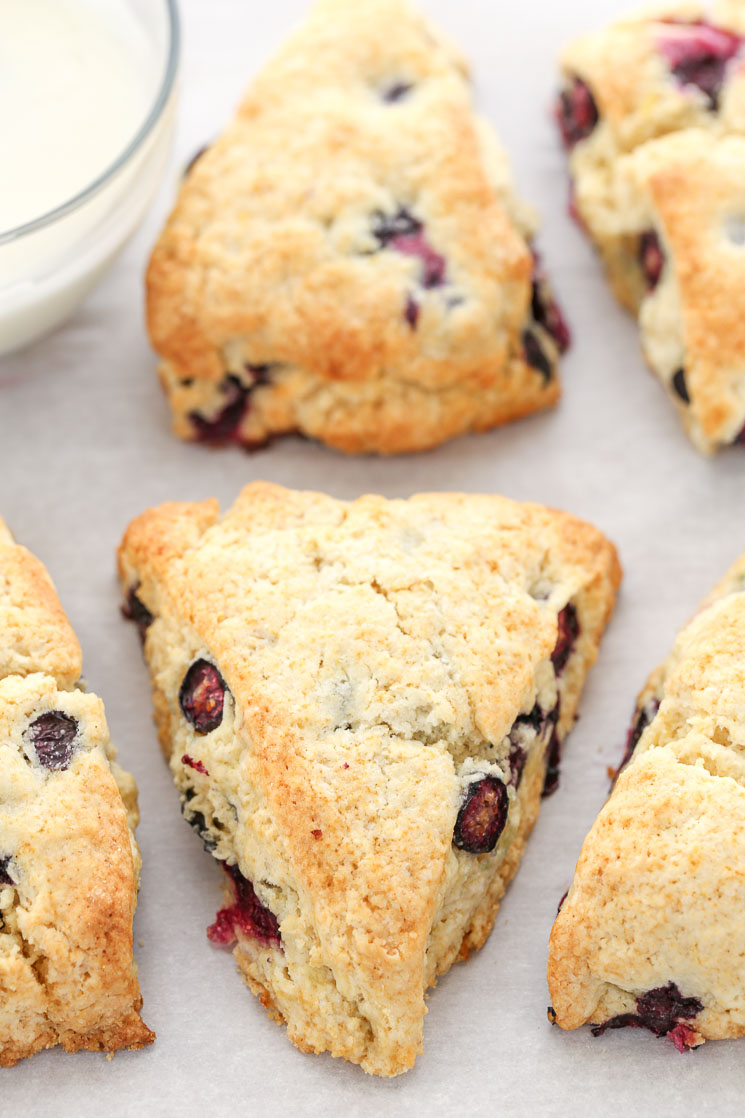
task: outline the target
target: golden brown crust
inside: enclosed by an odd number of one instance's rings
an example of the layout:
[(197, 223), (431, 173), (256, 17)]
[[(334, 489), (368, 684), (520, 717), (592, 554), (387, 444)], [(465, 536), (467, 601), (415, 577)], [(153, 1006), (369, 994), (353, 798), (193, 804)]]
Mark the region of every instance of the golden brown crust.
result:
[(63, 687), (70, 687), (81, 677), (82, 655), (78, 641), (64, 613), (51, 580), (44, 566), (26, 549), (15, 544), (7, 527), (0, 518), (0, 676), (41, 671), (55, 676)]
[[(213, 503), (152, 509), (129, 527), (119, 554), (123, 582), (155, 617), (145, 637), (159, 730), (185, 809), (220, 859), (238, 866), (279, 921), (284, 953), (240, 933), (236, 954), (246, 979), (303, 1050), (329, 1050), (381, 1076), (410, 1068), (421, 1045), (424, 990), (464, 950), (483, 942), (536, 815), (552, 721), (539, 712), (555, 709), (562, 738), (572, 724), (582, 683), (595, 656), (620, 575), (614, 548), (594, 529), (562, 513), (493, 497), (426, 493), (402, 502), (369, 495), (352, 503), (255, 482), (221, 519)], [(523, 783), (510, 787), (508, 825), (493, 854), (474, 856), (452, 846), (453, 828), (465, 787), (486, 774), (511, 774), (510, 750), (518, 742), (527, 761)], [(179, 692), (187, 670), (199, 658), (215, 664), (229, 689), (221, 725), (206, 734), (195, 734), (180, 709)], [(559, 680), (549, 658), (557, 639), (557, 614), (572, 600), (580, 629)]]
[[(665, 54), (679, 37), (715, 34), (701, 5), (668, 5), (664, 12), (631, 18), (572, 43), (561, 57), (566, 82), (579, 79), (589, 87), (598, 109), (598, 123), (571, 151), (573, 202), (581, 221), (602, 253), (614, 291), (623, 304), (639, 315), (644, 352), (651, 369), (665, 385), (695, 446), (707, 453), (736, 441), (745, 428), (745, 365), (743, 361), (742, 256), (743, 173), (745, 169), (745, 45), (723, 70), (721, 89), (711, 98), (693, 82), (684, 83), (673, 72)], [(718, 29), (743, 35), (743, 19), (735, 4), (720, 4), (713, 15)], [(663, 265), (658, 279), (644, 272), (642, 237), (658, 236)]]
[(551, 934), (548, 979), (557, 1024), (570, 1030), (588, 1022), (602, 1024), (618, 1015), (638, 1013), (637, 997), (674, 984), (683, 998), (697, 1000), (701, 1007), (680, 1016), (688, 1031), (683, 1041), (693, 1045), (705, 1039), (745, 1035), (745, 1013), (742, 1009), (744, 978), (739, 942), (745, 891), (745, 767), (742, 748), (742, 695), (745, 683), (745, 560), (742, 556), (704, 602), (692, 621), (679, 634), (670, 658), (653, 673), (640, 698), (640, 705), (655, 696), (660, 710), (649, 709), (649, 723), (583, 845), (574, 880)]
[[(116, 765), (100, 700), (79, 688), (80, 649), (43, 566), (23, 548), (14, 545), (0, 521), (0, 646), (3, 650), (0, 695), (0, 1064), (7, 1067), (43, 1048), (59, 1044), (71, 1052), (82, 1048), (107, 1051), (150, 1044), (155, 1037), (138, 1016), (141, 1000), (132, 951), (132, 925), (140, 861), (131, 828), (137, 821), (135, 782)], [(53, 713), (75, 728), (70, 755), (45, 765), (30, 733), (35, 720)]]
[[(556, 342), (531, 316), (532, 220), (514, 198), (505, 156), (485, 123), (475, 117), (462, 62), (450, 45), (404, 0), (322, 0), (249, 89), (231, 125), (190, 170), (148, 267), (147, 282), (148, 325), (179, 436), (257, 443), (296, 430), (349, 453), (423, 450), (467, 430), (482, 430), (554, 404), (559, 396)], [(401, 247), (375, 228), (404, 214), (419, 224), (419, 246)], [(530, 328), (547, 364), (543, 371), (526, 361), (522, 333)], [(235, 408), (230, 420), (206, 431), (226, 407)], [(398, 88), (405, 92), (388, 102), (386, 92)]]

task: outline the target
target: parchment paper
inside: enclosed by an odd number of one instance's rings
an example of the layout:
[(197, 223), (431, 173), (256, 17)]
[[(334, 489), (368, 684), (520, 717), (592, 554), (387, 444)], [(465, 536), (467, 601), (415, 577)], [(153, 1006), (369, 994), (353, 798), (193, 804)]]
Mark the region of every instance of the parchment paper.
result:
[[(463, 46), (473, 60), (480, 107), (492, 118), (511, 154), (521, 191), (543, 214), (540, 249), (573, 327), (576, 344), (563, 364), (565, 399), (558, 410), (486, 435), (458, 439), (429, 454), (390, 460), (347, 459), (320, 446), (290, 438), (252, 456), (182, 444), (173, 438), (142, 324), (141, 280), (147, 252), (169, 205), (179, 170), (195, 150), (218, 133), (245, 83), (304, 8), (304, 0), (182, 0), (185, 38), (180, 129), (171, 174), (145, 227), (74, 320), (51, 337), (0, 365), (0, 508), (17, 537), (46, 562), (82, 643), (89, 683), (103, 698), (122, 762), (135, 773), (140, 789), (143, 879), (135, 928), (145, 1019), (159, 1036), (151, 1050), (115, 1055), (44, 1053), (0, 1073), (0, 1114), (59, 1118), (143, 1115), (336, 1115), (576, 1115), (735, 1115), (743, 1111), (745, 1041), (712, 1043), (686, 1056), (647, 1033), (628, 1029), (594, 1040), (586, 1029), (569, 1035), (547, 1025), (546, 945), (556, 906), (568, 883), (582, 841), (608, 790), (606, 766), (617, 763), (637, 691), (698, 601), (745, 545), (745, 452), (732, 451), (707, 462), (691, 448), (664, 393), (642, 364), (635, 324), (614, 304), (592, 251), (566, 215), (566, 170), (548, 111), (555, 82), (554, 56), (564, 40), (625, 10), (624, 0), (425, 1), (425, 6)], [(581, 717), (567, 744), (560, 789), (546, 804), (487, 946), (467, 963), (454, 967), (430, 997), (423, 1054), (413, 1071), (393, 1081), (379, 1081), (336, 1059), (299, 1054), (240, 982), (230, 954), (210, 946), (204, 933), (221, 900), (220, 871), (185, 823), (151, 723), (149, 686), (135, 631), (120, 619), (113, 552), (129, 519), (160, 500), (217, 497), (227, 506), (244, 483), (258, 477), (350, 498), (370, 490), (394, 497), (432, 488), (495, 492), (565, 508), (596, 523), (618, 544), (626, 572), (621, 600), (581, 703)]]

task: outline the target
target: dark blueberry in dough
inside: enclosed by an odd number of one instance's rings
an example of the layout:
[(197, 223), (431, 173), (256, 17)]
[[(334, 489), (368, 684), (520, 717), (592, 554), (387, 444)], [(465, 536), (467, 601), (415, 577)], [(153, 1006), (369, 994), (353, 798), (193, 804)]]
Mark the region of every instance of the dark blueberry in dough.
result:
[(135, 622), (138, 629), (141, 641), (144, 643), (147, 630), (154, 619), (154, 617), (143, 603), (136, 592), (137, 588), (132, 587), (129, 591), (125, 605), (122, 606), (122, 613), (124, 617)]
[(407, 208), (401, 207), (395, 215), (389, 215), (379, 212), (373, 215), (373, 234), (382, 248), (390, 248), (406, 255), (417, 257), (421, 263), (420, 283), (428, 289), (440, 286), (446, 282), (446, 259), (434, 250), (425, 236), (423, 223), (413, 216)]
[(240, 441), (240, 426), (249, 405), (250, 394), (257, 386), (268, 383), (270, 366), (264, 365), (256, 366), (246, 365), (246, 372), (251, 378), (251, 384), (245, 384), (237, 377), (231, 374), (225, 377), (220, 387), (225, 399), (224, 407), (211, 419), (206, 418), (198, 412), (192, 412), (189, 417), (192, 423), (197, 440), (208, 444), (217, 445), (233, 441)]
[(226, 686), (216, 667), (204, 659), (199, 659), (191, 665), (184, 678), (179, 693), (179, 702), (184, 716), (198, 734), (206, 734), (217, 728), (222, 723)]
[(560, 353), (565, 353), (571, 343), (571, 333), (561, 310), (553, 298), (541, 272), (537, 269), (534, 275), (532, 290), (531, 313), (534, 321), (548, 332), (557, 344)]
[(515, 738), (515, 731), (522, 726), (531, 726), (536, 734), (540, 734), (545, 726), (546, 720), (544, 713), (539, 705), (535, 704), (534, 708), (529, 713), (519, 715), (516, 720), (510, 733), (510, 749), (508, 757), (510, 772), (509, 783), (517, 789), (520, 784), (527, 759), (527, 753), (525, 749)]
[(690, 397), (687, 386), (685, 372), (684, 368), (680, 368), (675, 373), (672, 379), (672, 386), (677, 396), (686, 404), (690, 404)]
[(523, 725), (530, 725), (535, 729), (536, 733), (540, 733), (545, 723), (545, 716), (543, 711), (539, 704), (536, 704), (529, 713), (519, 715), (515, 722), (514, 726)]
[(672, 19), (665, 22), (676, 25), (676, 33), (660, 41), (659, 48), (666, 59), (671, 71), (682, 85), (695, 85), (707, 96), (709, 110), (718, 110), (721, 91), (726, 77), (727, 63), (739, 53), (743, 40), (731, 32), (714, 26), (704, 21), (697, 21), (689, 23)]
[(654, 290), (659, 282), (665, 263), (665, 256), (657, 233), (653, 230), (648, 230), (641, 235), (639, 243), (639, 261), (648, 286), (648, 290)]
[(554, 793), (559, 786), (561, 753), (561, 741), (556, 727), (558, 722), (561, 702), (557, 701), (557, 705), (547, 717), (553, 724), (553, 729), (547, 749), (547, 762), (542, 797), (546, 798)]
[(490, 852), (494, 849), (507, 821), (509, 799), (506, 785), (495, 776), (484, 776), (468, 785), (465, 798), (460, 808), (454, 829), (453, 844), (460, 849), (477, 854)]
[(568, 661), (580, 632), (580, 626), (575, 605), (570, 602), (562, 609), (557, 618), (557, 640), (554, 650), (551, 655), (554, 670), (557, 676), (562, 673)]
[(410, 295), (407, 298), (405, 309), (405, 318), (412, 330), (415, 330), (417, 326), (420, 312), (420, 307), (416, 300)]
[(629, 729), (623, 757), (614, 778), (620, 773), (632, 757), (637, 744), (645, 730), (651, 723), (659, 709), (660, 703), (659, 699), (652, 698), (636, 714)]
[(252, 883), (241, 874), (237, 867), (224, 865), (223, 867), (230, 880), (234, 898), (234, 903), (219, 910), (215, 922), (208, 929), (208, 936), (212, 942), (224, 945), (234, 942), (238, 931), (254, 938), (268, 946), (282, 946), (278, 922), (274, 914), (261, 903), (256, 895)]
[(515, 789), (519, 788), (527, 759), (527, 754), (524, 748), (515, 742), (511, 743), (508, 758), (510, 773), (509, 782)]
[(549, 384), (553, 375), (553, 370), (550, 362), (542, 348), (535, 333), (530, 330), (524, 330), (522, 336), (522, 343), (526, 362), (541, 373), (545, 384)]
[(560, 93), (556, 113), (563, 140), (566, 146), (570, 148), (590, 135), (598, 123), (599, 115), (596, 103), (588, 86), (580, 78), (574, 78), (570, 86)]
[(373, 234), (380, 244), (381, 248), (387, 247), (391, 242), (400, 237), (414, 236), (422, 230), (422, 223), (409, 212), (405, 207), (401, 207), (395, 215), (389, 215), (379, 211), (373, 214), (372, 225)]
[(33, 747), (39, 763), (49, 771), (59, 771), (67, 768), (73, 756), (75, 739), (78, 732), (78, 723), (76, 719), (67, 715), (60, 711), (52, 711), (38, 717), (30, 724), (26, 733)]
[(619, 1015), (592, 1029), (593, 1036), (601, 1036), (608, 1028), (613, 1029), (624, 1027), (642, 1028), (649, 1029), (656, 1037), (669, 1036), (681, 1052), (695, 1043), (695, 1035), (693, 1030), (686, 1026), (685, 1022), (694, 1019), (703, 1009), (703, 1005), (699, 999), (692, 997), (683, 997), (676, 984), (670, 981), (666, 986), (655, 988), (637, 998), (637, 1012)]
[(195, 795), (194, 788), (185, 788), (181, 804), (181, 812), (186, 821), (196, 832), (202, 841), (206, 851), (211, 853), (216, 849), (217, 844), (207, 824), (204, 814), (200, 812), (191, 810), (189, 806)]
[(0, 885), (12, 885), (16, 884), (9, 871), (9, 867), (11, 859), (10, 856), (0, 856)]
[(396, 83), (384, 90), (382, 95), (383, 99), (386, 103), (395, 103), (405, 98), (411, 91), (413, 87), (411, 83), (401, 81)]

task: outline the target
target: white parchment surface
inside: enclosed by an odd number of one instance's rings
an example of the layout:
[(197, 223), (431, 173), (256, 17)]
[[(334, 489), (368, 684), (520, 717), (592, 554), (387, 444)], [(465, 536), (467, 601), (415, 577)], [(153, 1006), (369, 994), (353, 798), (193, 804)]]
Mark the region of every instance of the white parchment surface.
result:
[[(511, 153), (521, 193), (538, 207), (544, 220), (539, 246), (575, 333), (575, 346), (563, 363), (564, 399), (558, 410), (489, 434), (459, 439), (427, 454), (390, 460), (348, 459), (312, 443), (288, 439), (252, 456), (182, 444), (173, 438), (142, 325), (142, 275), (147, 253), (171, 199), (180, 166), (219, 130), (246, 81), (302, 11), (305, 0), (182, 0), (185, 39), (180, 124), (172, 170), (149, 221), (73, 321), (48, 339), (0, 364), (0, 509), (16, 535), (47, 564), (83, 646), (88, 682), (104, 699), (113, 737), (140, 787), (143, 880), (135, 928), (145, 1019), (159, 1036), (150, 1050), (115, 1055), (44, 1053), (0, 1073), (0, 1115), (90, 1118), (138, 1115), (245, 1116), (516, 1115), (736, 1115), (745, 1109), (745, 1041), (711, 1043), (685, 1056), (644, 1031), (626, 1030), (593, 1039), (587, 1030), (567, 1035), (546, 1024), (545, 946), (558, 901), (568, 884), (582, 840), (607, 792), (606, 767), (618, 761), (636, 692), (698, 601), (745, 545), (745, 450), (704, 461), (690, 446), (664, 393), (642, 364), (635, 325), (613, 302), (592, 252), (566, 215), (566, 169), (549, 115), (557, 50), (565, 39), (624, 11), (624, 0), (422, 0), (473, 59), (478, 99)], [(465, 965), (456, 965), (430, 996), (423, 1054), (412, 1073), (381, 1082), (340, 1061), (298, 1053), (239, 980), (230, 953), (211, 947), (204, 932), (221, 900), (220, 871), (185, 823), (151, 723), (149, 686), (135, 631), (120, 619), (113, 552), (128, 521), (147, 506), (168, 499), (234, 498), (242, 484), (256, 477), (351, 498), (369, 490), (396, 497), (425, 489), (494, 492), (564, 508), (596, 523), (618, 544), (626, 574), (618, 609), (584, 693), (579, 722), (568, 741), (559, 790), (544, 808), (488, 944)]]

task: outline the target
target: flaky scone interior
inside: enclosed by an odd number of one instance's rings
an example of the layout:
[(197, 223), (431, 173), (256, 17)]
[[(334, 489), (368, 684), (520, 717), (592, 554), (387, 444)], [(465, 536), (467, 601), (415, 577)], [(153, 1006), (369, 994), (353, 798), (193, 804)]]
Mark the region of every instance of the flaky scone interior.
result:
[(745, 1035), (745, 971), (742, 948), (742, 914), (745, 903), (745, 735), (742, 712), (745, 689), (745, 559), (741, 557), (678, 636), (670, 658), (653, 673), (639, 698), (621, 771), (611, 795), (585, 840), (571, 887), (552, 930), (548, 968), (553, 1020), (567, 1030), (592, 1022), (596, 1035), (623, 1026), (646, 1028), (658, 1036), (668, 1036), (681, 1051), (712, 1039)]
[(627, 19), (572, 43), (562, 55), (563, 86), (556, 113), (570, 157), (573, 212), (600, 250), (615, 294), (639, 319), (643, 349), (651, 369), (667, 389), (694, 444), (705, 453), (745, 440), (745, 346), (742, 283), (745, 259), (745, 7), (722, 2), (711, 10), (697, 4), (676, 5)]
[(536, 817), (542, 789), (556, 786), (560, 744), (573, 723), (580, 691), (610, 612), (620, 574), (614, 549), (596, 529), (562, 513), (495, 497), (436, 494), (391, 501), (369, 495), (351, 503), (256, 482), (221, 517), (216, 502), (163, 505), (132, 523), (119, 553), (127, 610), (139, 625), (152, 678), (156, 721), (186, 817), (226, 871), (228, 900), (208, 934), (215, 943), (231, 943), (247, 983), (300, 1049), (344, 1057), (381, 1076), (409, 1069), (421, 1047), (425, 991), (453, 962), (484, 943)]
[(82, 687), (80, 648), (43, 565), (15, 542), (0, 520), (0, 1066), (9, 1066), (43, 1048), (61, 1045), (68, 1051), (141, 1048), (155, 1039), (138, 1014), (142, 1003), (132, 951), (132, 927), (140, 865), (134, 833), (138, 818), (135, 780), (117, 765), (101, 701)]
[(275, 436), (296, 432), (350, 453), (388, 454), (429, 448), (465, 431), (484, 430), (554, 404), (560, 395), (556, 361), (570, 338), (533, 250), (534, 216), (515, 196), (507, 159), (488, 123), (474, 113), (465, 63), (456, 49), (408, 0), (321, 0), (254, 81), (224, 133), (195, 160), (182, 184), (175, 208), (152, 254), (147, 277), (147, 313), (152, 344), (161, 358), (160, 377), (172, 408), (175, 432), (183, 438), (256, 447)]

